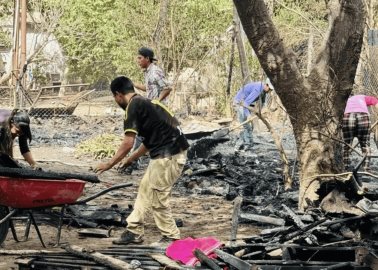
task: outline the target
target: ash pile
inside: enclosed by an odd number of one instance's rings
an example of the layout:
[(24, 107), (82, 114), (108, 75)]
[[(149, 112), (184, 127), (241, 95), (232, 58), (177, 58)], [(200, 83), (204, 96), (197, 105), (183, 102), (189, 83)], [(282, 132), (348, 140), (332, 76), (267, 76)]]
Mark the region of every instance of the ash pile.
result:
[(73, 116), (60, 117), (42, 118), (34, 118), (31, 127), (33, 136), (33, 140), (31, 142), (31, 146), (35, 145), (54, 146), (60, 146), (73, 147), (83, 140), (102, 133), (115, 133), (122, 134), (122, 124), (122, 116), (115, 116), (99, 118), (88, 118)]
[[(278, 197), (282, 202), (292, 206), (297, 203), (298, 197), (297, 192), (285, 193), (284, 190), (282, 168), (280, 157), (275, 145), (263, 135), (255, 136), (255, 143), (252, 150), (244, 151), (240, 151), (235, 149), (237, 137), (213, 139), (209, 136), (195, 141), (191, 141), (191, 147), (188, 152), (188, 162), (184, 170), (183, 175), (177, 184), (178, 189), (183, 193), (196, 194), (205, 194), (223, 196), (228, 200), (232, 200), (238, 196), (242, 196), (245, 199), (260, 205), (263, 204), (267, 205), (272, 204), (272, 210), (279, 202)], [(294, 182), (293, 189), (298, 189), (298, 175), (297, 177), (295, 162), (293, 160), (289, 163), (293, 169)], [(293, 139), (288, 136), (283, 138), (286, 148), (294, 150)]]
[[(344, 202), (334, 200), (339, 194), (330, 194), (322, 207), (318, 205), (312, 205), (305, 213), (297, 211), (298, 205), (298, 177), (295, 159), (290, 160), (291, 173), (294, 180), (293, 190), (284, 191), (281, 160), (275, 146), (263, 136), (257, 136), (253, 151), (236, 151), (234, 147), (236, 138), (225, 141), (214, 142), (210, 137), (194, 141), (188, 155), (189, 161), (182, 177), (177, 185), (181, 192), (192, 194), (208, 194), (222, 196), (228, 200), (234, 200), (237, 196), (242, 199), (236, 224), (247, 223), (260, 228), (260, 234), (244, 238), (245, 245), (234, 245), (226, 248), (227, 252), (246, 263), (253, 269), (378, 269), (378, 187), (373, 179), (363, 178), (364, 184), (370, 190), (363, 195), (354, 195), (352, 209), (348, 206), (343, 207)], [(295, 150), (292, 137), (283, 137), (285, 149)], [(371, 167), (376, 169), (376, 160)], [(333, 210), (328, 212), (323, 209)]]

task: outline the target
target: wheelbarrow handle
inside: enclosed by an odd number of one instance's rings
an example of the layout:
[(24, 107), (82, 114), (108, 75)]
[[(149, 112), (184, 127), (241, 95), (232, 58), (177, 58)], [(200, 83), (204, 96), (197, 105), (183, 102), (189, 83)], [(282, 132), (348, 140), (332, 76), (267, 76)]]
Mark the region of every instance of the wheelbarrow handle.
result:
[(5, 217), (0, 220), (0, 225), (9, 220), (12, 216), (16, 214), (17, 210), (18, 209), (14, 209), (8, 213)]
[(122, 188), (129, 187), (133, 185), (132, 183), (125, 183), (123, 184), (115, 185), (111, 187), (101, 191), (88, 197), (81, 200), (75, 202), (73, 205), (80, 204), (84, 204), (94, 199), (111, 191), (114, 190)]

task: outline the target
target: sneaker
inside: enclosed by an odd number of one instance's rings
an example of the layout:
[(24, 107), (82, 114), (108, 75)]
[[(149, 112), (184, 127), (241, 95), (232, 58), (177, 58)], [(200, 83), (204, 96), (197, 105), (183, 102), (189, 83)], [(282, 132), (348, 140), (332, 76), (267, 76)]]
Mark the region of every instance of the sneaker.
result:
[(167, 247), (173, 242), (179, 239), (170, 238), (166, 236), (163, 236), (160, 240), (151, 244), (150, 245), (150, 246), (157, 247), (161, 247), (165, 248)]
[(135, 234), (131, 232), (126, 230), (126, 231), (122, 233), (121, 237), (115, 240), (113, 240), (113, 244), (122, 245), (126, 245), (131, 243), (138, 244), (143, 242), (143, 238), (142, 235)]

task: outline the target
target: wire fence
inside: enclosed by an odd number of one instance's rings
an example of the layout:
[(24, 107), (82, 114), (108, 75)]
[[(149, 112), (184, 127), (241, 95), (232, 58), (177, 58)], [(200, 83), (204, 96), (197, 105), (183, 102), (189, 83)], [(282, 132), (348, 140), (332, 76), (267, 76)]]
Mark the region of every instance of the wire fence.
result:
[(88, 84), (70, 84), (72, 85), (51, 86), (47, 86), (37, 89), (33, 89), (26, 91), (20, 88), (13, 89), (9, 87), (0, 87), (0, 107), (10, 109), (17, 108), (27, 110), (30, 116), (42, 118), (57, 117), (64, 117), (73, 115), (80, 116), (96, 116), (109, 114), (117, 108), (113, 98), (108, 90), (102, 90), (90, 89)]
[(377, 95), (378, 91), (378, 60), (377, 62), (378, 56), (378, 30), (368, 30), (368, 45), (367, 49), (366, 58), (363, 63), (363, 73), (362, 75), (364, 90), (366, 94)]
[[(113, 115), (118, 108), (109, 90), (101, 90), (91, 89), (89, 84), (70, 84), (72, 85), (45, 86), (38, 89), (33, 89), (26, 91), (20, 88), (17, 90), (4, 86), (0, 87), (0, 108), (10, 109), (17, 108), (27, 110), (32, 117), (46, 118), (57, 117), (66, 117), (71, 115), (80, 116), (106, 116)], [(215, 97), (207, 92), (200, 92), (179, 88), (169, 96), (168, 105), (172, 110), (181, 115), (193, 115), (208, 114), (215, 110)]]

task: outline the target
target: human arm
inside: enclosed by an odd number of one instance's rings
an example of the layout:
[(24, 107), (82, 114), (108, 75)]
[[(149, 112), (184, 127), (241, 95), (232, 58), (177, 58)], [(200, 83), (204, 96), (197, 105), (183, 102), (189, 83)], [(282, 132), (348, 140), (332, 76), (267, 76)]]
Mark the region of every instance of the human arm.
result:
[(158, 87), (159, 91), (160, 89), (159, 93), (158, 100), (161, 101), (165, 99), (170, 93), (172, 90), (172, 88), (171, 84), (166, 78), (162, 69), (157, 67), (157, 68), (153, 70), (153, 75), (154, 81)]
[(244, 100), (244, 104), (242, 105), (246, 106), (250, 106), (260, 95), (263, 90), (259, 88), (253, 88)]
[(111, 160), (105, 163), (101, 163), (96, 166), (95, 171), (95, 172), (100, 174), (105, 171), (110, 169), (119, 162), (129, 153), (133, 146), (136, 134), (133, 132), (126, 132), (122, 142), (114, 156), (111, 159)]
[(32, 168), (38, 168), (38, 166), (32, 155), (30, 151), (27, 152), (22, 154), (25, 160), (26, 161), (27, 161)]
[(169, 95), (172, 90), (172, 88), (167, 87), (165, 88), (160, 92), (159, 97), (159, 101), (162, 101), (163, 100)]
[(131, 165), (134, 161), (138, 160), (141, 156), (145, 155), (149, 150), (145, 147), (143, 143), (142, 143), (138, 149), (133, 152), (132, 153), (129, 157), (127, 157), (125, 161), (122, 163), (120, 167), (124, 168), (123, 169)]
[(20, 151), (22, 155), (24, 158), (32, 168), (37, 168), (37, 164), (32, 155), (28, 146), (28, 144), (26, 136), (21, 136), (17, 139), (19, 139), (19, 143)]
[(146, 86), (144, 84), (138, 83), (134, 83), (134, 87), (140, 90), (145, 91), (146, 91)]
[(240, 89), (235, 96), (233, 100), (233, 104), (236, 105), (240, 104), (243, 100), (244, 98), (242, 89)]
[(375, 106), (377, 109), (378, 99), (376, 97), (372, 96), (365, 96), (365, 101), (367, 106)]

